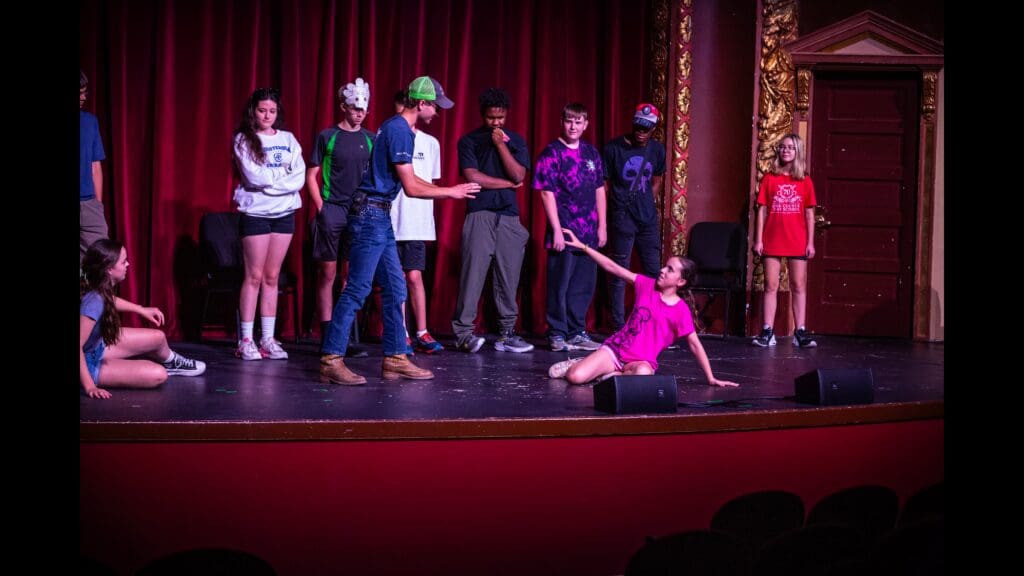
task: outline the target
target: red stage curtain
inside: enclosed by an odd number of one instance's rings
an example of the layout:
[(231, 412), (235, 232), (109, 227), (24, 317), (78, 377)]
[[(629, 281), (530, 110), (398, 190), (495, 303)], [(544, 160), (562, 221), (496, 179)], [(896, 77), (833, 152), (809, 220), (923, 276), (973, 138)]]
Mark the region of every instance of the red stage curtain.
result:
[[(156, 2), (84, 0), (80, 3), (80, 60), (92, 86), (86, 108), (98, 115), (105, 148), (105, 200), (112, 235), (126, 243), (133, 266), (122, 296), (161, 307), (167, 313), (170, 335), (180, 337), (189, 325), (187, 311), (195, 299), (192, 277), (200, 216), (205, 212), (232, 210), (233, 170), (229, 144), (245, 99), (255, 87), (281, 87), (287, 129), (297, 134), (307, 160), (316, 133), (337, 120), (336, 88), (360, 74), (371, 84), (372, 97), (366, 126), (373, 130), (392, 114), (391, 95), (417, 75), (430, 74), (440, 81), (456, 105), (427, 128), (442, 144), (442, 185), (458, 182), (457, 138), (480, 125), (477, 97), (484, 87), (501, 86), (513, 97), (507, 126), (525, 136), (533, 160), (545, 144), (560, 135), (560, 107), (572, 100), (587, 104), (592, 118), (585, 138), (599, 146), (629, 127), (633, 105), (647, 95), (647, 2), (634, 0), (514, 0), (403, 0), (215, 1), (183, 0)], [(448, 334), (458, 289), (460, 237), (465, 207), (460, 201), (436, 201), (437, 258), (428, 292), (429, 324), (433, 331)], [(545, 253), (542, 242), (545, 220), (541, 202), (528, 181), (519, 193), (522, 221), (531, 232), (521, 287), (522, 329), (544, 333)], [(313, 277), (302, 278), (302, 250), (310, 215), (305, 191), (287, 267), (300, 275), (301, 291), (312, 291)], [(295, 329), (290, 314), (282, 314), (285, 334)], [(602, 274), (593, 310), (603, 307)]]

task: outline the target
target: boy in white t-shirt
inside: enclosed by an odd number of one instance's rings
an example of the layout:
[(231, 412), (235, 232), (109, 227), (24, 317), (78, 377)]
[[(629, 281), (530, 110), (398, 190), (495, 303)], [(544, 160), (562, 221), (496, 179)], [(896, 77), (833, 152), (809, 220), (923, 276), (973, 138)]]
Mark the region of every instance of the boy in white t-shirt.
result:
[[(422, 274), (426, 266), (426, 241), (436, 241), (433, 200), (408, 197), (401, 188), (391, 207), (391, 218), (400, 262), (405, 273), (416, 326), (415, 338), (408, 337), (409, 353), (416, 352), (431, 354), (443, 350), (443, 346), (428, 333), (426, 321), (426, 297)], [(441, 177), (440, 160), (440, 144), (436, 138), (414, 127), (415, 135), (412, 165), (415, 175), (421, 179), (431, 183)], [(395, 95), (394, 105), (396, 114), (402, 113), (406, 93), (403, 89)], [(407, 317), (403, 308), (403, 318)]]

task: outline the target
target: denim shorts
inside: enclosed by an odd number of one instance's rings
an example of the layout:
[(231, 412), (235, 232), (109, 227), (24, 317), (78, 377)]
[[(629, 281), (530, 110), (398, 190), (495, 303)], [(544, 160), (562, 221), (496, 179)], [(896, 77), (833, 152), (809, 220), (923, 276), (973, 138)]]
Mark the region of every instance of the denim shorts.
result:
[(87, 367), (95, 385), (99, 386), (99, 376), (102, 359), (105, 352), (105, 344), (101, 339), (97, 346), (91, 351), (85, 353), (85, 358)]

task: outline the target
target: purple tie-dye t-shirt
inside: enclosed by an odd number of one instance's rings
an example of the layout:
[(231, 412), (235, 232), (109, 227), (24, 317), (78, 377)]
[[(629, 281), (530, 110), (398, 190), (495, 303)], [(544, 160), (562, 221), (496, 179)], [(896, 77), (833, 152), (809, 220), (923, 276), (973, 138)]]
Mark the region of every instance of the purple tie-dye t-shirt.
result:
[[(596, 208), (596, 190), (604, 185), (602, 161), (598, 150), (590, 144), (581, 140), (577, 149), (570, 149), (558, 139), (546, 146), (537, 159), (532, 187), (536, 190), (548, 190), (554, 194), (559, 220), (562, 226), (573, 231), (580, 241), (592, 247), (597, 247), (598, 214)], [(549, 223), (545, 236), (545, 248), (551, 248), (552, 231)]]

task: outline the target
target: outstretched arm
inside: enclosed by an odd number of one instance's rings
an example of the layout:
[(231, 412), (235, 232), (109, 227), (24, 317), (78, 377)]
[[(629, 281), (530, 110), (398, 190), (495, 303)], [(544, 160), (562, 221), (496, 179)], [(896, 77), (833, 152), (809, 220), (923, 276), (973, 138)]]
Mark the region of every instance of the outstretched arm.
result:
[(457, 184), (451, 187), (442, 187), (426, 182), (415, 175), (411, 163), (395, 164), (395, 168), (401, 182), (403, 189), (407, 196), (419, 198), (440, 198), (463, 199), (475, 198), (475, 194), (480, 190), (481, 186), (476, 183)]
[(138, 314), (156, 326), (161, 326), (164, 322), (164, 316), (161, 310), (155, 307), (145, 307), (115, 296), (114, 301), (116, 310), (120, 312), (128, 312)]
[(96, 322), (87, 316), (81, 315), (80, 318), (80, 382), (87, 395), (92, 398), (99, 398), (103, 399), (110, 398), (111, 394), (107, 391), (99, 388), (93, 380), (85, 358), (84, 347), (91, 333)]
[(738, 383), (726, 380), (722, 380), (715, 378), (709, 360), (696, 332), (691, 332), (686, 338), (689, 347), (705, 375), (709, 385), (724, 387), (739, 387)]
[(569, 238), (565, 241), (565, 245), (581, 249), (594, 260), (602, 269), (631, 283), (635, 283), (637, 274), (619, 265), (606, 256), (596, 250), (590, 248), (579, 240), (571, 230), (563, 228), (562, 230)]

